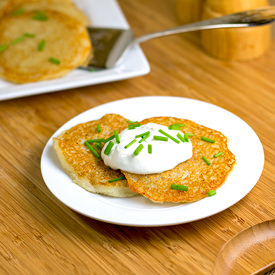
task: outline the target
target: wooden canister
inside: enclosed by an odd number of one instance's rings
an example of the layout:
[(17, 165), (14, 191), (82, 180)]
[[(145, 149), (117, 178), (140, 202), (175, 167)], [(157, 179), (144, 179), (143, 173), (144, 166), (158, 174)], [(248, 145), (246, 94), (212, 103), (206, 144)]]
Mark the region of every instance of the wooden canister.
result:
[[(271, 27), (268, 25), (266, 26), (250, 28), (230, 29), (221, 29), (202, 31), (202, 46), (209, 54), (220, 59), (227, 60), (249, 60), (260, 56), (270, 47), (271, 33)], [(203, 12), (203, 19), (208, 19), (224, 15), (266, 6), (268, 5), (268, 0), (206, 0)]]
[(187, 24), (193, 22), (198, 21), (201, 19), (203, 7), (205, 0), (175, 0), (177, 16), (181, 24)]

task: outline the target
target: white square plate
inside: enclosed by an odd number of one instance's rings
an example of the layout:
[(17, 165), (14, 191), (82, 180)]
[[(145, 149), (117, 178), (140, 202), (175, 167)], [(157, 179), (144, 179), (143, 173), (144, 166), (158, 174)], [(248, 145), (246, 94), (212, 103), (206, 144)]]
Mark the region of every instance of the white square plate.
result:
[[(111, 69), (107, 69), (96, 72), (90, 72), (79, 69), (73, 71), (65, 77), (53, 80), (37, 82), (35, 83), (19, 85), (14, 84), (1, 80), (0, 81), (0, 100), (4, 100), (21, 97), (73, 88), (91, 85), (125, 79), (147, 74), (150, 70), (149, 64), (139, 46), (134, 46), (127, 52), (119, 65)], [(93, 26), (98, 26), (129, 29), (129, 26), (119, 6), (115, 0), (75, 0), (76, 5), (85, 12)]]

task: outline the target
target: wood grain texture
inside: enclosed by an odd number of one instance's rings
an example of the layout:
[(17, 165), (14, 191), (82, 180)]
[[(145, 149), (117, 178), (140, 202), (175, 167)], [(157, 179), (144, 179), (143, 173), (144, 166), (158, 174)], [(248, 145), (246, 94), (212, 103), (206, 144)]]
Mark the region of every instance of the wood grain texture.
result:
[[(0, 235), (0, 273), (7, 274), (212, 274), (215, 260), (222, 245), (240, 231), (261, 222), (275, 218), (275, 194), (274, 183), (275, 147), (274, 142), (275, 130), (275, 85), (274, 81), (275, 57), (275, 43), (273, 39), (271, 48), (263, 57), (246, 63), (229, 63), (218, 61), (206, 55), (201, 49), (196, 34), (191, 34), (155, 40), (144, 44), (143, 48), (152, 68), (151, 73), (145, 76), (118, 82), (13, 100), (0, 102)], [(46, 187), (40, 173), (40, 157), (46, 142), (55, 131), (68, 120), (81, 112), (103, 103), (130, 97), (147, 95), (160, 95), (179, 96), (198, 99), (218, 105), (234, 113), (252, 126), (259, 136), (264, 146), (266, 162), (262, 176), (253, 190), (243, 199), (235, 205), (217, 215), (195, 222), (176, 226), (157, 228), (133, 228), (107, 224), (86, 218), (70, 210), (56, 199)], [(136, 35), (177, 25), (173, 0), (120, 0), (119, 2)]]

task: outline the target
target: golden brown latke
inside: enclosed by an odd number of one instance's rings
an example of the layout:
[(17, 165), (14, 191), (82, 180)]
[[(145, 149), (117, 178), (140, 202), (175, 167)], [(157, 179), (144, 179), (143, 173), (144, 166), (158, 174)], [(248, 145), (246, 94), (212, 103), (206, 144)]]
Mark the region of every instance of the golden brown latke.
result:
[[(91, 42), (85, 26), (74, 19), (61, 13), (48, 10), (43, 10), (48, 19), (47, 21), (33, 20), (34, 12), (27, 12), (14, 16), (6, 16), (0, 20), (0, 38), (1, 44), (6, 44), (8, 48), (0, 53), (0, 76), (7, 80), (17, 83), (25, 83), (38, 81), (57, 78), (65, 75), (74, 69), (86, 62), (91, 53)], [(43, 50), (39, 52), (38, 47), (42, 40), (46, 42)], [(54, 64), (48, 60), (51, 58), (59, 59), (60, 64)], [(26, 33), (35, 37), (24, 37)], [(14, 43), (18, 38), (21, 39), (18, 43)]]
[[(180, 164), (172, 170), (166, 171), (159, 174), (143, 175), (134, 174), (122, 171), (128, 182), (130, 189), (156, 202), (191, 202), (199, 200), (207, 196), (208, 191), (218, 188), (225, 180), (227, 176), (232, 169), (235, 163), (235, 156), (229, 150), (227, 146), (227, 138), (220, 132), (210, 129), (188, 120), (169, 117), (156, 117), (143, 120), (140, 124), (154, 123), (167, 126), (177, 123), (187, 125), (181, 130), (185, 133), (193, 133), (194, 137), (190, 137), (193, 147), (193, 154), (192, 158)], [(188, 192), (175, 190), (171, 190), (171, 184), (181, 184), (189, 187)], [(201, 140), (202, 136), (216, 140), (214, 144), (209, 143)], [(211, 163), (210, 167), (201, 159), (204, 155)], [(224, 152), (222, 156), (216, 158), (212, 157), (220, 151)]]
[[(129, 188), (126, 180), (121, 180), (109, 183), (109, 180), (123, 176), (123, 174), (117, 170), (113, 170), (106, 166), (102, 160), (96, 158), (84, 144), (85, 141), (89, 139), (105, 138), (106, 139), (114, 134), (114, 130), (118, 130), (119, 133), (128, 126), (126, 119), (119, 115), (113, 114), (109, 114), (96, 121), (92, 121), (74, 126), (74, 127), (64, 132), (58, 137), (54, 139), (54, 147), (63, 167), (77, 184), (89, 191), (116, 197), (128, 197), (136, 195)], [(96, 127), (99, 123), (102, 132), (98, 133)], [(103, 145), (98, 151), (99, 155)]]
[(7, 4), (5, 6), (5, 11), (4, 9), (5, 14), (10, 14), (20, 9), (24, 9), (25, 12), (37, 10), (43, 10), (45, 9), (59, 12), (69, 16), (75, 19), (81, 23), (87, 26), (89, 22), (85, 14), (78, 8), (76, 6), (71, 0), (10, 0), (8, 1), (6, 0)]

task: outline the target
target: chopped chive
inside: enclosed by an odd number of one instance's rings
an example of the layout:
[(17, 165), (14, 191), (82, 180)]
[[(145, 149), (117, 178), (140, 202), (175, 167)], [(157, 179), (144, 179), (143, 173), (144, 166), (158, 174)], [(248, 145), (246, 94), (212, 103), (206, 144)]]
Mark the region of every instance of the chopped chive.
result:
[(88, 147), (93, 154), (99, 159), (100, 159), (100, 156), (94, 148), (90, 145), (88, 141), (85, 142), (86, 147)]
[(167, 128), (170, 130), (180, 130), (181, 128), (179, 125), (175, 124), (171, 125)]
[(109, 155), (114, 145), (115, 144), (111, 141), (110, 141), (104, 151), (105, 156), (106, 155)]
[(25, 38), (24, 34), (23, 36), (21, 36), (17, 38), (11, 42), (11, 45), (15, 45), (24, 40)]
[(185, 132), (184, 137), (185, 141), (188, 142), (189, 142), (189, 139), (187, 134)]
[(127, 120), (127, 123), (132, 124), (139, 122), (137, 121), (133, 121)]
[(212, 164), (211, 163), (204, 155), (202, 158), (203, 161), (204, 159), (204, 161), (208, 166)]
[(179, 144), (181, 142), (175, 138), (167, 133), (161, 129), (159, 129), (159, 132), (164, 135), (166, 136), (175, 142)]
[(148, 139), (150, 135), (150, 131), (149, 134), (148, 134), (144, 136), (143, 137), (139, 142), (140, 143), (141, 143), (147, 139), (147, 137)]
[(41, 40), (38, 46), (38, 51), (43, 51), (43, 50), (45, 46), (46, 41), (45, 40)]
[(101, 132), (101, 128), (99, 124), (97, 124), (96, 129), (99, 134)]
[(112, 136), (104, 140), (103, 142), (106, 143), (111, 140), (115, 138), (115, 135), (112, 135)]
[(137, 123), (135, 124), (131, 124), (128, 126), (128, 130), (129, 128), (131, 130), (141, 126), (141, 124)]
[(48, 18), (44, 12), (39, 10), (36, 10), (33, 17), (31, 18), (34, 20), (43, 21), (47, 21), (48, 19)]
[(223, 152), (220, 152), (216, 154), (215, 153), (214, 158), (218, 158), (219, 156), (223, 155)]
[(189, 137), (193, 137), (195, 135), (192, 133), (184, 133)]
[(176, 123), (171, 125), (167, 128), (170, 130), (180, 130), (181, 128), (187, 126), (184, 124), (180, 124)]
[(148, 144), (148, 153), (151, 154), (152, 154), (152, 145), (150, 144)]
[(86, 140), (90, 143), (98, 143), (106, 141), (103, 139), (105, 138), (100, 138), (102, 139), (96, 139)]
[(185, 138), (179, 133), (178, 132), (177, 136), (184, 144), (186, 142)]
[(100, 149), (101, 147), (100, 143), (96, 143), (95, 146), (97, 149)]
[(132, 141), (124, 147), (126, 149), (130, 147), (132, 145), (138, 140), (135, 139)]
[(144, 147), (141, 143), (136, 149), (134, 152), (135, 157), (136, 156), (141, 152)]
[(59, 62), (61, 61), (55, 58), (51, 57), (50, 56), (49, 61), (52, 63), (58, 65), (60, 65), (61, 62)]
[(7, 47), (7, 44), (1, 44), (0, 47), (0, 53), (7, 49), (8, 45)]
[(215, 140), (205, 137), (201, 137), (201, 140), (211, 143), (215, 143)]
[(88, 68), (88, 71), (91, 72), (97, 72), (97, 69), (95, 68)]
[(12, 15), (16, 16), (21, 14), (25, 12), (24, 8), (21, 8), (17, 10), (12, 12)]
[(164, 141), (168, 141), (168, 138), (167, 137), (159, 136), (153, 136), (154, 141), (155, 140)]
[(34, 38), (35, 36), (35, 34), (29, 33), (24, 33), (24, 36), (30, 38)]
[(149, 132), (151, 131), (147, 131), (147, 132), (137, 135), (134, 137), (137, 138), (142, 137), (151, 133)]
[(215, 195), (216, 194), (216, 190), (210, 190), (208, 193), (209, 198), (210, 197)]
[(125, 176), (121, 176), (123, 177), (114, 178), (116, 179), (109, 180), (109, 184), (110, 183), (117, 181), (126, 179)]
[(171, 185), (171, 189), (182, 191), (188, 191), (188, 186), (173, 184)]
[(120, 142), (120, 140), (119, 135), (117, 130), (114, 130), (115, 140), (116, 138), (116, 143), (119, 144)]

